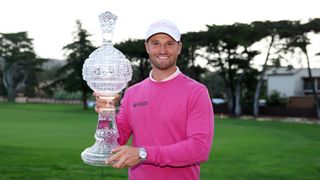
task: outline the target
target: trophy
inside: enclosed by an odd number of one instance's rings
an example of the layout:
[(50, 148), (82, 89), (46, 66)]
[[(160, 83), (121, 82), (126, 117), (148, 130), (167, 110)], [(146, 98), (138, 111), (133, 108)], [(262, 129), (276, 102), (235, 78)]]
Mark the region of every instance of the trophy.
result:
[[(112, 46), (112, 34), (117, 18), (118, 17), (108, 11), (99, 15), (99, 19), (102, 30), (103, 38), (102, 46), (91, 53), (84, 63), (82, 71), (83, 78), (91, 89), (100, 94), (100, 98), (103, 98), (110, 102), (114, 99), (116, 94), (123, 90), (127, 85), (127, 83), (131, 80), (132, 74), (131, 64), (121, 52)], [(118, 133), (115, 121), (116, 111), (112, 103), (108, 103), (105, 109), (102, 109), (98, 116), (98, 122), (94, 136), (95, 140), (95, 145), (85, 149), (80, 155), (85, 164), (96, 166), (108, 166), (105, 162), (112, 154), (111, 149), (119, 145), (117, 144)]]

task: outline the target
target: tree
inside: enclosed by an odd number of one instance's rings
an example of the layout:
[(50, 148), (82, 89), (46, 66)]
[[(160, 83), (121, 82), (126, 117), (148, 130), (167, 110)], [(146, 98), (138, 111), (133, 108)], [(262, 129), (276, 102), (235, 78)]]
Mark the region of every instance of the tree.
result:
[(84, 61), (86, 60), (96, 47), (94, 47), (88, 38), (90, 36), (86, 30), (82, 28), (82, 25), (79, 19), (76, 22), (77, 29), (74, 33), (74, 41), (71, 43), (63, 47), (66, 53), (67, 61), (66, 65), (59, 69), (57, 73), (59, 77), (53, 84), (54, 85), (61, 84), (67, 92), (72, 92), (81, 91), (82, 97), (83, 108), (85, 109), (89, 108), (87, 106), (88, 93), (91, 91), (87, 84), (82, 78), (82, 69)]
[(33, 48), (32, 39), (29, 38), (27, 32), (19, 32), (17, 33), (7, 33), (9, 34), (1, 33), (0, 36), (0, 58), (4, 59), (4, 63), (2, 79), (8, 95), (8, 100), (13, 103), (18, 92), (22, 92), (32, 94), (34, 94), (34, 87), (38, 85), (37, 72), (41, 71), (40, 66), (44, 60), (37, 58)]
[[(296, 26), (294, 34), (288, 39), (288, 42), (286, 48), (288, 50), (294, 52), (296, 48), (300, 49), (303, 53), (306, 59), (307, 63), (308, 74), (310, 81), (315, 80), (315, 78), (313, 78), (311, 70), (310, 63), (309, 55), (307, 47), (310, 43), (310, 40), (307, 35), (307, 32), (313, 31), (315, 32), (319, 32), (320, 24), (319, 19), (311, 23), (304, 26), (300, 24), (296, 23)], [(312, 90), (314, 99), (315, 101), (317, 113), (317, 117), (320, 118), (320, 100), (316, 91), (316, 88), (314, 83), (312, 81), (311, 86)], [(316, 21), (317, 23), (314, 22)]]
[(6, 90), (2, 80), (3, 78), (3, 69), (2, 71), (5, 62), (3, 58), (0, 57), (0, 96), (7, 96)]
[(217, 70), (217, 71), (222, 78), (225, 86), (229, 112), (239, 115), (241, 114), (241, 105), (242, 93), (243, 82), (244, 78), (249, 75), (252, 70), (250, 63), (254, 56), (258, 55), (258, 52), (250, 49), (250, 47), (258, 38), (257, 33), (253, 31), (249, 25), (237, 23), (233, 25), (214, 26), (208, 26), (208, 31), (204, 32), (207, 38), (201, 43), (204, 46), (207, 53), (206, 57), (208, 60), (210, 65)]
[(131, 85), (141, 81), (150, 75), (149, 74), (151, 67), (148, 59), (149, 57), (145, 49), (144, 43), (145, 41), (141, 39), (139, 40), (131, 40), (130, 38), (130, 40), (116, 44), (113, 46), (122, 52), (131, 62), (133, 70), (133, 75), (132, 79), (129, 83), (129, 85)]
[[(312, 75), (310, 65), (309, 54), (307, 50), (307, 45), (309, 44), (309, 40), (306, 38), (305, 34), (303, 34), (295, 41), (294, 45), (300, 48), (306, 57), (307, 64), (308, 70), (309, 79), (312, 79)], [(311, 20), (303, 26), (303, 29), (308, 32), (320, 33), (320, 19), (318, 18), (315, 19)], [(314, 83), (311, 83), (312, 85), (313, 96), (316, 104), (317, 114), (318, 118), (320, 118), (320, 99), (318, 96)], [(319, 55), (319, 53), (315, 54), (318, 55)], [(298, 40), (301, 39), (300, 41)]]
[(189, 32), (187, 33), (182, 35), (181, 39), (182, 39), (183, 44), (180, 56), (179, 55), (179, 60), (177, 61), (177, 65), (180, 69), (180, 70), (193, 79), (201, 82), (201, 77), (206, 71), (206, 69), (196, 64), (197, 57), (201, 57), (201, 56), (197, 51), (202, 48), (201, 43), (202, 45), (201, 41), (203, 41), (203, 37), (204, 38), (202, 33), (194, 32)]
[[(289, 52), (293, 53), (298, 49), (305, 55), (308, 67), (309, 78), (312, 79), (312, 76), (310, 66), (309, 55), (307, 49), (308, 44), (310, 43), (308, 38), (307, 33), (312, 31), (316, 33), (320, 32), (320, 19), (314, 19), (303, 25), (298, 21), (286, 21), (268, 22), (270, 21), (262, 22), (253, 22), (252, 25), (257, 31), (262, 33), (262, 37), (270, 37), (270, 41), (266, 57), (260, 77), (258, 82), (256, 88), (254, 99), (253, 108), (254, 116), (258, 116), (259, 113), (258, 102), (260, 94), (260, 90), (263, 83), (263, 78), (265, 75), (268, 66), (267, 64), (269, 59), (270, 53), (271, 48), (277, 48), (277, 53), (285, 53)], [(316, 102), (317, 112), (320, 117), (319, 101), (319, 97), (318, 99), (313, 83), (312, 85), (313, 93)], [(278, 47), (272, 47), (277, 43), (281, 45)], [(281, 60), (281, 57), (276, 60)]]
[(207, 86), (209, 93), (210, 97), (215, 98), (223, 98), (224, 100), (225, 96), (224, 81), (223, 81), (221, 76), (216, 72), (210, 71), (205, 71), (207, 72), (203, 74), (201, 78), (201, 82), (202, 82)]
[[(259, 99), (262, 86), (263, 88), (264, 78), (265, 77), (268, 67), (268, 63), (270, 59), (271, 51), (273, 49), (277, 49), (276, 53), (280, 53), (282, 52), (281, 47), (276, 47), (277, 43), (278, 45), (282, 39), (286, 39), (291, 37), (292, 33), (295, 29), (293, 27), (296, 22), (292, 21), (282, 21), (270, 22), (271, 21), (260, 22), (258, 21), (251, 24), (254, 30), (260, 34), (260, 39), (266, 38), (270, 39), (269, 42), (265, 59), (259, 78), (258, 83), (256, 84), (253, 102), (253, 114), (256, 118), (259, 114)], [(279, 58), (277, 58), (277, 63), (280, 63)]]

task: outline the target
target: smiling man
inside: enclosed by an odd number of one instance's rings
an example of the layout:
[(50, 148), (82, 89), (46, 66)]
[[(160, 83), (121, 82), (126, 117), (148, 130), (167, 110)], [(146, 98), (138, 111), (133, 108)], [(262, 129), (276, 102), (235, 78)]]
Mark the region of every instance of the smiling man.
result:
[[(165, 20), (161, 20), (152, 24), (148, 29), (145, 41), (145, 47), (148, 54), (152, 67), (149, 77), (143, 81), (128, 88), (124, 95), (116, 121), (119, 134), (118, 143), (121, 145), (113, 150), (114, 155), (110, 157), (106, 163), (112, 164), (113, 168), (118, 168), (129, 167), (129, 179), (134, 180), (147, 180), (151, 179), (156, 180), (180, 180), (194, 180), (200, 178), (200, 163), (207, 161), (211, 150), (214, 128), (214, 118), (212, 104), (206, 87), (183, 74), (176, 65), (177, 59), (181, 51), (182, 45), (180, 41), (181, 36), (178, 28), (172, 22)], [(100, 99), (98, 94), (95, 94), (97, 103), (96, 110), (98, 112), (107, 104), (104, 99)], [(132, 146), (125, 145), (128, 141), (132, 136)]]

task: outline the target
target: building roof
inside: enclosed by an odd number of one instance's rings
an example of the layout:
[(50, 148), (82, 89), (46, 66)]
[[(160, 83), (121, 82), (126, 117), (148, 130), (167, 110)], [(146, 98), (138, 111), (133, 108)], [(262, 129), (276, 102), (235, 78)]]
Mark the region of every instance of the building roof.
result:
[(272, 68), (268, 70), (266, 74), (269, 76), (276, 75), (291, 75), (295, 74), (301, 70), (303, 69), (298, 69), (283, 67), (279, 67), (281, 68)]

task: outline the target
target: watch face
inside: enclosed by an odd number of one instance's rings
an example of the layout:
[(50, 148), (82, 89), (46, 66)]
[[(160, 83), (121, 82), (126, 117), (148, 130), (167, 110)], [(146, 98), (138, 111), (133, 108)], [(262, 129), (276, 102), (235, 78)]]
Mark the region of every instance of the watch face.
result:
[(144, 148), (140, 148), (139, 150), (139, 154), (140, 158), (144, 160), (145, 159), (146, 159), (147, 154)]

